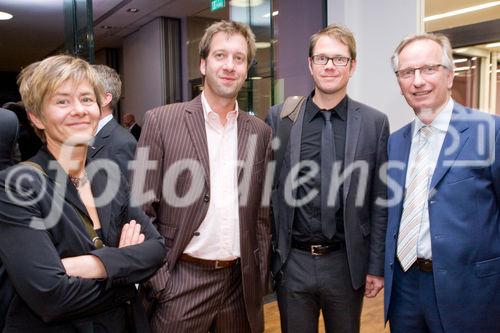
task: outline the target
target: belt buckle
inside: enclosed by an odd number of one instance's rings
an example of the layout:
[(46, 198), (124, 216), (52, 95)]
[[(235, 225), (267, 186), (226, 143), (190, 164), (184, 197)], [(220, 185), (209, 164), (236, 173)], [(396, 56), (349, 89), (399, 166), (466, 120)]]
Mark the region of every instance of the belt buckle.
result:
[(220, 262), (222, 261), (216, 260), (215, 259), (215, 263), (214, 268), (216, 269), (220, 269), (224, 268), (224, 265)]
[(321, 254), (320, 252), (316, 252), (316, 250), (318, 250), (323, 246), (321, 245), (311, 245), (311, 249), (310, 251), (311, 255), (316, 256), (320, 256)]

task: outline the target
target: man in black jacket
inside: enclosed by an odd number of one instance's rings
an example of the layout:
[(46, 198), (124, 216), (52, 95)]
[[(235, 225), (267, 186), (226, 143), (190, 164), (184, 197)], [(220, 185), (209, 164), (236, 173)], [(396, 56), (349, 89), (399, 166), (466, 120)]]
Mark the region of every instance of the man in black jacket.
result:
[(8, 110), (0, 108), (0, 171), (14, 164), (13, 161), (13, 154), (16, 143), (17, 136), (18, 132), (18, 121), (16, 115), (12, 112)]
[[(318, 313), (322, 312), (327, 333), (358, 333), (363, 296), (374, 298), (383, 286), (384, 250), (387, 210), (377, 202), (386, 197), (386, 187), (379, 175), (380, 168), (387, 160), (386, 146), (389, 129), (387, 115), (347, 96), (347, 85), (356, 68), (356, 45), (354, 37), (347, 28), (332, 24), (311, 37), (308, 63), (315, 87), (298, 109), (298, 113), (293, 113), (283, 104), (272, 107), (267, 118), (275, 136), (281, 139), (280, 148), (275, 156), (277, 167), (272, 195), (273, 223), (273, 240), (272, 271), (277, 293), (283, 332), (306, 333), (318, 332)], [(288, 134), (282, 131), (288, 126)]]
[(104, 86), (105, 94), (102, 98), (101, 118), (98, 126), (93, 145), (89, 147), (88, 155), (90, 159), (108, 159), (118, 165), (122, 173), (128, 178), (128, 163), (134, 158), (137, 141), (129, 132), (117, 123), (113, 116), (113, 110), (115, 109), (121, 94), (121, 81), (119, 76), (114, 69), (104, 65), (95, 65), (92, 67), (97, 71)]

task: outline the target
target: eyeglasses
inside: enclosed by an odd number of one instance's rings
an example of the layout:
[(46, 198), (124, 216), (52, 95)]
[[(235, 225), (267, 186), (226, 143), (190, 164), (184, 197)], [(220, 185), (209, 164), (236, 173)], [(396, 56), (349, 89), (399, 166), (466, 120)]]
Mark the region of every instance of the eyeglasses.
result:
[(317, 65), (326, 65), (331, 59), (334, 66), (346, 66), (352, 58), (341, 56), (339, 56), (329, 57), (325, 55), (320, 54), (318, 55), (313, 55), (311, 58), (313, 63)]
[(395, 72), (397, 77), (401, 79), (413, 79), (415, 76), (415, 72), (419, 69), (420, 75), (427, 76), (431, 76), (438, 72), (440, 68), (447, 68), (447, 67), (441, 64), (436, 64), (434, 65), (427, 65), (416, 68), (407, 68), (399, 70)]

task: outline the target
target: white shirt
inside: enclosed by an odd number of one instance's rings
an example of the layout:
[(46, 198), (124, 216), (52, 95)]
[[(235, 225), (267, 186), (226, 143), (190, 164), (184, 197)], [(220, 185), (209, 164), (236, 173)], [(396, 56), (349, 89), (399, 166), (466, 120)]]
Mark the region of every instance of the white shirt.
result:
[(97, 135), (100, 130), (110, 121), (113, 119), (113, 115), (111, 114), (99, 120), (98, 126), (95, 135)]
[[(430, 173), (428, 179), (428, 186), (430, 186), (431, 181), (442, 147), (449, 125), (453, 109), (454, 101), (450, 98), (443, 109), (437, 116), (429, 126), (432, 132), (432, 136), (430, 138), (431, 154), (429, 158), (431, 164)], [(419, 232), (419, 237), (417, 241), (417, 257), (428, 259), (432, 259), (432, 253), (430, 231), (430, 227), (428, 207), (428, 197), (425, 202), (424, 210)], [(410, 180), (410, 173), (413, 167), (415, 156), (418, 151), (421, 144), (422, 144), (417, 137), (416, 144), (411, 146), (407, 171), (405, 189), (408, 187)], [(421, 127), (425, 126), (418, 117), (415, 117), (413, 127), (412, 139), (419, 135), (419, 131)]]
[(227, 114), (225, 127), (221, 122), (218, 114), (213, 111), (202, 92), (201, 98), (204, 114), (209, 157), (210, 179), (210, 198), (208, 211), (198, 230), (199, 235), (193, 237), (184, 252), (194, 257), (210, 260), (232, 260), (240, 257), (239, 207), (237, 173), (238, 168), (237, 159), (237, 128), (238, 106), (236, 101), (235, 110)]

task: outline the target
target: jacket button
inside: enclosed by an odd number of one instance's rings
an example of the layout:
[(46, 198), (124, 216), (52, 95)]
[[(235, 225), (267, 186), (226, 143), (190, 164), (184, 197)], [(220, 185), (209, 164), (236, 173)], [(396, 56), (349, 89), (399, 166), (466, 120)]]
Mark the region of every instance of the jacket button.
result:
[(394, 233), (393, 236), (395, 240), (397, 237), (397, 233)]
[(193, 234), (193, 236), (199, 236), (200, 234), (200, 232), (199, 231), (195, 231)]
[(204, 202), (209, 202), (210, 198), (209, 194), (205, 194), (204, 198)]

